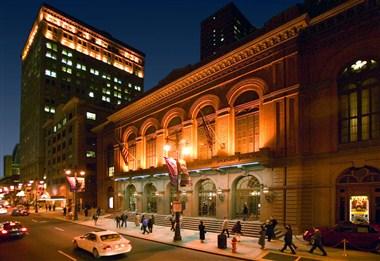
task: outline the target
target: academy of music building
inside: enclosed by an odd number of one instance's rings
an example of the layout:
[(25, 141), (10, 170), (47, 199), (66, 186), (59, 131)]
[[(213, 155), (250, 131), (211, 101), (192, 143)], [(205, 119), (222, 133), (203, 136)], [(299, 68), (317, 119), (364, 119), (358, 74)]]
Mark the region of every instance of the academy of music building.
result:
[[(164, 156), (186, 160), (192, 184), (180, 188), (179, 196), (185, 216), (242, 218), (245, 202), (249, 210), (249, 219), (264, 221), (271, 216), (283, 223), (291, 223), (297, 230), (313, 225), (331, 225), (341, 221), (380, 223), (380, 188), (380, 50), (378, 46), (380, 39), (379, 5), (372, 1), (349, 1), (318, 12), (290, 9), (275, 17), (235, 48), (211, 60), (205, 61), (185, 70), (173, 79), (155, 87), (140, 98), (108, 117), (107, 121), (95, 128), (98, 135), (98, 185), (98, 204), (109, 211), (129, 210), (148, 213), (171, 214), (171, 203), (177, 196), (176, 189), (171, 186)], [(128, 149), (128, 161), (124, 161), (120, 151), (124, 144)]]

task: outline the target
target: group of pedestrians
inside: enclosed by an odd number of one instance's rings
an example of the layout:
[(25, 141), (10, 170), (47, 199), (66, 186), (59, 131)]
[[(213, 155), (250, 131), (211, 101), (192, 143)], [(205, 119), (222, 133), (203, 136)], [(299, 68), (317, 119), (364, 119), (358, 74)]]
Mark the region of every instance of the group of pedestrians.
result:
[(127, 228), (127, 224), (128, 216), (126, 213), (122, 213), (120, 216), (118, 215), (115, 216), (116, 228), (120, 228), (124, 227)]
[(135, 219), (135, 225), (138, 226), (140, 225), (140, 229), (143, 231), (142, 234), (148, 234), (153, 232), (153, 226), (155, 223), (155, 218), (153, 214), (149, 219), (149, 217), (144, 215), (144, 213), (140, 218), (140, 214), (136, 214)]

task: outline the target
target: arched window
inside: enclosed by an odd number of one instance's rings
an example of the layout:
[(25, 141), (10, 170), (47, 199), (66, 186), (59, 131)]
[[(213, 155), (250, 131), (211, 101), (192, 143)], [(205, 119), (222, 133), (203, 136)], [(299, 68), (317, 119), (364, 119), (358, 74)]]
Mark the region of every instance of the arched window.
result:
[(254, 152), (259, 150), (259, 97), (257, 93), (253, 91), (248, 91), (241, 94), (237, 99), (234, 104), (235, 112), (235, 152), (244, 153)]
[(216, 187), (214, 183), (209, 179), (205, 179), (207, 180), (202, 181), (200, 185), (199, 194), (199, 215), (202, 216), (215, 216), (216, 214)]
[(167, 127), (168, 136), (167, 137), (167, 143), (170, 144), (171, 149), (168, 152), (168, 157), (171, 157), (175, 159), (177, 158), (177, 154), (180, 150), (180, 148), (178, 147), (182, 138), (182, 128), (181, 119), (180, 117), (176, 117), (172, 119), (171, 120)]
[(150, 184), (147, 184), (145, 188), (146, 206), (146, 211), (150, 213), (156, 213), (157, 211), (157, 198), (156, 193), (157, 189), (156, 188), (153, 184), (149, 183)]
[(126, 192), (127, 202), (129, 211), (136, 211), (136, 190), (135, 186), (131, 184), (127, 187)]
[(127, 142), (129, 155), (128, 158), (128, 168), (129, 170), (133, 170), (137, 169), (136, 154), (136, 135), (134, 134), (132, 134), (128, 136)]
[(380, 67), (378, 61), (371, 59), (366, 60), (358, 60), (354, 63), (344, 69), (338, 79), (339, 111), (339, 143), (346, 143), (376, 139), (380, 138)]
[(202, 108), (199, 112), (197, 116), (198, 127), (197, 131), (198, 137), (197, 143), (198, 149), (198, 159), (210, 159), (213, 155), (215, 144), (215, 109), (209, 105)]
[(243, 217), (244, 215), (243, 210), (244, 212), (244, 206), (247, 206), (248, 210), (248, 216), (251, 216), (256, 219), (260, 216), (260, 184), (256, 177), (252, 176), (245, 176), (238, 181), (236, 185), (236, 194), (235, 201), (236, 199), (235, 208), (235, 217)]
[(146, 142), (146, 167), (148, 168), (157, 166), (156, 165), (156, 133), (155, 135), (156, 129), (152, 126), (150, 126), (147, 130), (145, 134)]

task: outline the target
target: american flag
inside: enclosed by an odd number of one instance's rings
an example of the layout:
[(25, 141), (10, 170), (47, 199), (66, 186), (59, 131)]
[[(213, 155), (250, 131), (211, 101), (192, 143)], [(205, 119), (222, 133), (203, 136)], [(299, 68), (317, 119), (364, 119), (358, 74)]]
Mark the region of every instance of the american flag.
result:
[(204, 129), (208, 145), (211, 151), (212, 156), (213, 154), (213, 149), (215, 141), (214, 140), (214, 133), (212, 129), (212, 128), (209, 123), (205, 118), (202, 112), (201, 116), (203, 124), (202, 125)]
[(128, 164), (128, 159), (129, 155), (128, 146), (124, 143), (122, 143), (118, 142), (120, 151), (124, 161), (127, 166)]

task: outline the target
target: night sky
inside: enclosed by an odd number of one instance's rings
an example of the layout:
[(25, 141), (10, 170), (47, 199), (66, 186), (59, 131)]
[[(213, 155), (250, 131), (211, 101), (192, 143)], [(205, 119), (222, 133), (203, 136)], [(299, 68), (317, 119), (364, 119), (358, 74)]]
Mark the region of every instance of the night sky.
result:
[[(200, 22), (231, 1), (227, 0), (143, 0), (139, 1), (123, 0), (91, 1), (69, 0), (44, 1), (44, 2), (100, 30), (106, 31), (116, 38), (140, 50), (146, 54), (145, 61), (145, 91), (154, 86), (173, 69), (198, 62), (200, 55)], [(19, 1), (2, 0), (0, 6), (0, 162), (0, 177), (3, 176), (3, 156), (12, 153), (14, 147), (19, 141), (21, 59), (20, 54), (37, 13), (42, 2), (29, 0)], [(254, 26), (260, 27), (273, 16), (302, 0), (234, 0), (236, 5)]]

